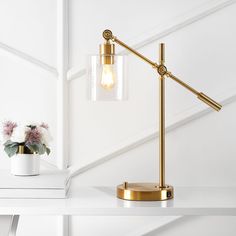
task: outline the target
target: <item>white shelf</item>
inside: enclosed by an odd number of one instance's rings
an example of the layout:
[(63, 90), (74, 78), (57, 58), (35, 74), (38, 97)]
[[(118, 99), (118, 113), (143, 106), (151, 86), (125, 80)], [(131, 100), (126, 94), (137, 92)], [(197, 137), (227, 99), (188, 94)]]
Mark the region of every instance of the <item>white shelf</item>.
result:
[(69, 198), (65, 199), (0, 199), (0, 215), (61, 215), (102, 216), (137, 216), (146, 215), (146, 216), (163, 215), (236, 215), (236, 188), (203, 187), (195, 188), (181, 187), (175, 188), (175, 197), (173, 200), (158, 202), (137, 202), (125, 201), (115, 198), (115, 188), (111, 187), (80, 187), (69, 193)]

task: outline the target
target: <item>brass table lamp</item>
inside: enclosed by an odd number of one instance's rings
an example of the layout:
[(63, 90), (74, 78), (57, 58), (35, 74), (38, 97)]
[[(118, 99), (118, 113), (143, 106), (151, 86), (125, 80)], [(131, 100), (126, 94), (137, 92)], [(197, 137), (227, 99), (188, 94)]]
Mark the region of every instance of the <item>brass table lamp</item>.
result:
[(100, 53), (98, 57), (92, 58), (90, 74), (91, 83), (90, 87), (91, 89), (90, 94), (92, 99), (95, 100), (99, 99), (108, 100), (113, 99), (120, 100), (125, 96), (125, 92), (123, 88), (125, 82), (123, 79), (124, 72), (122, 67), (123, 63), (121, 56), (115, 56), (115, 46), (114, 42), (125, 48), (150, 65), (156, 70), (159, 75), (159, 183), (131, 183), (125, 182), (117, 187), (117, 197), (121, 199), (140, 201), (152, 201), (167, 200), (173, 198), (174, 194), (174, 190), (173, 187), (165, 183), (165, 76), (170, 78), (190, 91), (198, 97), (202, 101), (217, 111), (219, 111), (222, 106), (203, 93), (196, 90), (185, 83), (169, 72), (164, 64), (165, 62), (165, 50), (163, 42), (160, 44), (159, 53), (159, 64), (150, 60), (115, 37), (110, 30), (106, 30), (102, 33), (105, 40), (104, 44), (100, 44)]

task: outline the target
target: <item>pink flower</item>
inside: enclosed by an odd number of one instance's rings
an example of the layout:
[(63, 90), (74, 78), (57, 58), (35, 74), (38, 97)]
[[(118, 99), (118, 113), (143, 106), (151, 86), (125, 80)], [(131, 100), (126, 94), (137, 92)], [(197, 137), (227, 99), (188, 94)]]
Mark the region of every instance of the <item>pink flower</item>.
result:
[(32, 144), (36, 144), (40, 143), (42, 138), (42, 134), (41, 133), (37, 127), (29, 129), (26, 133), (26, 143)]
[(18, 127), (16, 126), (18, 125), (14, 122), (10, 121), (6, 121), (5, 123), (4, 121), (3, 128), (3, 136), (6, 138), (10, 138), (12, 135), (14, 128)]

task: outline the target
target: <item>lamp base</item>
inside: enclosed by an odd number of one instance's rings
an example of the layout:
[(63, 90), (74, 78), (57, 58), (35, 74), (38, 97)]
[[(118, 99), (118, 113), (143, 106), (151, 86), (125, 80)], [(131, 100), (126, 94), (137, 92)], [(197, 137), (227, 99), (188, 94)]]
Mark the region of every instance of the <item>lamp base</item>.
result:
[(164, 187), (159, 187), (159, 185), (155, 183), (130, 183), (124, 182), (124, 184), (118, 185), (117, 188), (117, 197), (124, 200), (139, 201), (159, 201), (172, 199), (173, 197), (174, 190), (172, 186), (167, 185)]

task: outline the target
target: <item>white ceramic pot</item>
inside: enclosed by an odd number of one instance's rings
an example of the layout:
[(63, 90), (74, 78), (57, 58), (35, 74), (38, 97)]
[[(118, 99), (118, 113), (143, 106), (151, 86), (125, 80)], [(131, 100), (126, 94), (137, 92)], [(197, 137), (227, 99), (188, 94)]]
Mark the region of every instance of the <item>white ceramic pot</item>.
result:
[(40, 169), (40, 158), (38, 154), (18, 154), (11, 157), (11, 174), (19, 176), (28, 176), (39, 175)]

